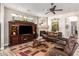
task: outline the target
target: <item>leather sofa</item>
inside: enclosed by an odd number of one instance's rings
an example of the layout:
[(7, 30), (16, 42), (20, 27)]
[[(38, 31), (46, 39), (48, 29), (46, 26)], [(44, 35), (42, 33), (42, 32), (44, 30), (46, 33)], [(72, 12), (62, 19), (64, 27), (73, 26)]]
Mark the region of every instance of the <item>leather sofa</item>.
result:
[(67, 39), (62, 37), (62, 33), (60, 32), (56, 33), (52, 32), (47, 32), (45, 33), (45, 32), (40, 35), (44, 38), (42, 39), (44, 39), (49, 42), (53, 42), (61, 45), (66, 45), (66, 41)]
[(77, 42), (74, 38), (69, 38), (67, 41), (67, 43), (65, 47), (63, 48), (55, 47), (51, 49), (50, 50), (48, 54), (50, 55), (48, 56), (72, 56), (76, 50), (79, 44)]

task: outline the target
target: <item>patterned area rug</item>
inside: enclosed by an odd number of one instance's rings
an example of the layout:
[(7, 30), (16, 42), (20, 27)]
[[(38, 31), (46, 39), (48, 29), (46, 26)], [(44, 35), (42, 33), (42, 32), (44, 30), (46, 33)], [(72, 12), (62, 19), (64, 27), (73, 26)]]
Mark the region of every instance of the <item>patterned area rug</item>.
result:
[(49, 43), (47, 43), (49, 46), (49, 48), (47, 48), (43, 46), (44, 47), (33, 48), (32, 45), (33, 42), (29, 42), (27, 43), (22, 44), (14, 46), (13, 46), (9, 48), (7, 48), (4, 50), (0, 52), (0, 55), (3, 56), (43, 56), (47, 55), (47, 53), (51, 47), (52, 47), (54, 46)]

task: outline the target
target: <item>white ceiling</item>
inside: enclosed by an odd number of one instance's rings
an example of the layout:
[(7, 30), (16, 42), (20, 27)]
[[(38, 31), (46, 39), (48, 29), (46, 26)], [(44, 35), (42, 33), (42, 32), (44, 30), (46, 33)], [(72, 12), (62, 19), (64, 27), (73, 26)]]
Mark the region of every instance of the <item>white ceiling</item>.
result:
[[(9, 8), (10, 8), (22, 11), (22, 12), (29, 13), (31, 14), (41, 16), (46, 14), (44, 13), (48, 12), (44, 9), (49, 9), (51, 7), (50, 3), (5, 3), (4, 5)], [(66, 13), (79, 11), (79, 3), (54, 3), (54, 5), (56, 5), (58, 9), (63, 9), (63, 11), (57, 11), (56, 14), (61, 14)], [(51, 13), (49, 14), (47, 15), (55, 15)]]

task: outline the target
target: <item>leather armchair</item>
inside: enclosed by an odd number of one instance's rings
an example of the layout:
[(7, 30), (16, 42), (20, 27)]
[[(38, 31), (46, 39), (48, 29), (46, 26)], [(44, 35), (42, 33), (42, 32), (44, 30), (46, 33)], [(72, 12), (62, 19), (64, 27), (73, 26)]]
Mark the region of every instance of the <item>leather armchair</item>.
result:
[(75, 39), (74, 41), (71, 37), (71, 39), (69, 38), (67, 44), (66, 45), (63, 49), (55, 48), (57, 47), (50, 49), (50, 50), (48, 54), (50, 55), (48, 56), (72, 56), (77, 48), (78, 47), (78, 43), (77, 43)]

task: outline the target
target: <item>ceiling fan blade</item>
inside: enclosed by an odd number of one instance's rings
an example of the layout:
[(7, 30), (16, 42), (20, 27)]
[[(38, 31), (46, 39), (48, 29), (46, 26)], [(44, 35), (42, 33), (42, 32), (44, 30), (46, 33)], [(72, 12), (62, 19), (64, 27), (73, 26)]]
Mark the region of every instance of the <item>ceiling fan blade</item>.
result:
[(51, 13), (56, 14), (54, 11)]
[(56, 4), (53, 8), (54, 11), (56, 7)]
[(51, 12), (49, 12), (44, 13), (47, 14)]
[(63, 9), (56, 9), (58, 10), (53, 10), (56, 11), (63, 11)]

